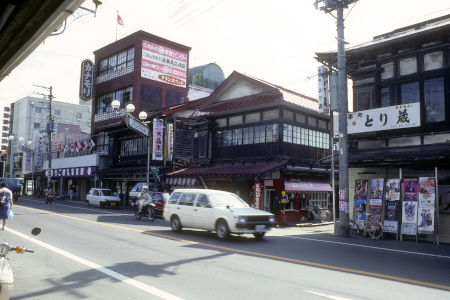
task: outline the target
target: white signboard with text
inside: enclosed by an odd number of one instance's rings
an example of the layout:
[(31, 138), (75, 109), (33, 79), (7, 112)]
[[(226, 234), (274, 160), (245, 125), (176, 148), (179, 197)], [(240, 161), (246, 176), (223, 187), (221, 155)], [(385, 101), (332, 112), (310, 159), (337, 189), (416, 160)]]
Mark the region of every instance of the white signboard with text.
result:
[(187, 83), (188, 53), (183, 53), (145, 40), (143, 41), (142, 56), (142, 60), (141, 77), (181, 87), (186, 87)]
[(347, 126), (348, 134), (378, 131), (400, 129), (405, 128), (420, 127), (420, 102), (412, 103), (393, 106), (361, 111), (348, 113), (347, 122)]

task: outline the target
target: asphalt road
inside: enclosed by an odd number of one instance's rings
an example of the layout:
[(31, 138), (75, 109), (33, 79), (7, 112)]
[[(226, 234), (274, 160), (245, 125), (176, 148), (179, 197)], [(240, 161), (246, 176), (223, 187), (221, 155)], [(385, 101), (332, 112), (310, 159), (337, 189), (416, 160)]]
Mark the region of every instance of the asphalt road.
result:
[(88, 208), (77, 202), (61, 201), (47, 206), (42, 199), (23, 198), (15, 205), (15, 217), (8, 225), (7, 230), (0, 232), (1, 239), (13, 245), (23, 244), (33, 227), (38, 226), (43, 229), (41, 234), (27, 242), (26, 247), (33, 248), (36, 252), (19, 255), (10, 252), (8, 256), (14, 268), (16, 281), (12, 299), (342, 299), (448, 299), (450, 288), (450, 247), (399, 241), (334, 237), (332, 226), (294, 228), (290, 227), (273, 229), (261, 242), (250, 235), (236, 236), (225, 242), (217, 240), (213, 233), (186, 229), (181, 233), (172, 233), (168, 222), (157, 220), (153, 222), (135, 219), (131, 210)]

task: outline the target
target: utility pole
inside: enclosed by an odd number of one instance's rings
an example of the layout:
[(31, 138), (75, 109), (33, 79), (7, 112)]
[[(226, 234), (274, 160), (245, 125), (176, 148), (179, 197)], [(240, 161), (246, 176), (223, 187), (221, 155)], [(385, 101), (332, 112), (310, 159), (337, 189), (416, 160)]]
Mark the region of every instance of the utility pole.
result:
[(349, 181), (348, 158), (348, 140), (347, 125), (348, 103), (347, 79), (345, 46), (346, 42), (344, 38), (344, 9), (350, 4), (357, 2), (359, 0), (316, 0), (314, 4), (317, 10), (319, 3), (323, 2), (323, 6), (319, 8), (334, 17), (331, 13), (336, 10), (338, 50), (337, 56), (338, 66), (337, 90), (339, 109), (339, 199), (340, 203), (339, 224), (337, 235), (341, 236), (349, 236)]
[(49, 95), (40, 94), (49, 99), (49, 115), (48, 122), (46, 127), (46, 131), (48, 138), (48, 162), (47, 181), (47, 185), (51, 185), (52, 161), (52, 134), (54, 130), (54, 124), (52, 112), (52, 100), (54, 97), (52, 93), (52, 86), (49, 87), (34, 85), (48, 90), (49, 91)]

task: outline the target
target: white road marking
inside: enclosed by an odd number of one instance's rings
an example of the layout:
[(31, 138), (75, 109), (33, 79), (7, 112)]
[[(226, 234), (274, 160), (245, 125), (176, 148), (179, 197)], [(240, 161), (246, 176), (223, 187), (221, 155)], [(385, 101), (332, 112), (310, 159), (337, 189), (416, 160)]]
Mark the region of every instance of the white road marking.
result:
[(335, 300), (350, 300), (349, 298), (345, 298), (332, 295), (325, 294), (311, 291), (305, 290), (302, 291), (313, 294), (324, 297)]
[[(180, 300), (184, 299), (161, 290), (128, 277), (92, 262), (70, 253), (66, 251), (41, 241), (31, 238), (29, 241), (34, 243), (49, 250), (64, 256), (105, 274), (139, 289), (150, 294), (154, 295), (163, 299), (174, 300)], [(25, 239), (30, 237), (10, 228), (6, 228), (6, 230), (12, 233)]]

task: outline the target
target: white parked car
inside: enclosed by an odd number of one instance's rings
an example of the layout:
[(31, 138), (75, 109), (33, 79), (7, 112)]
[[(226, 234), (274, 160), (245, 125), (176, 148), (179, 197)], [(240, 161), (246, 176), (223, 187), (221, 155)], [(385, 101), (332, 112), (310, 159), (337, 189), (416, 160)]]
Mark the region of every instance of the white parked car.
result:
[(120, 204), (121, 200), (119, 196), (109, 189), (97, 188), (92, 188), (89, 192), (86, 197), (86, 206), (96, 205), (97, 206), (103, 207), (108, 206), (117, 208)]
[(243, 200), (234, 193), (216, 190), (206, 189), (179, 189), (174, 191), (165, 206), (164, 211), (164, 219), (170, 221), (172, 230), (176, 232), (180, 232), (182, 228), (191, 228), (202, 229), (210, 231), (215, 231), (218, 238), (225, 241), (232, 234), (252, 234), (257, 238), (262, 238), (276, 223), (274, 214), (252, 208)]

